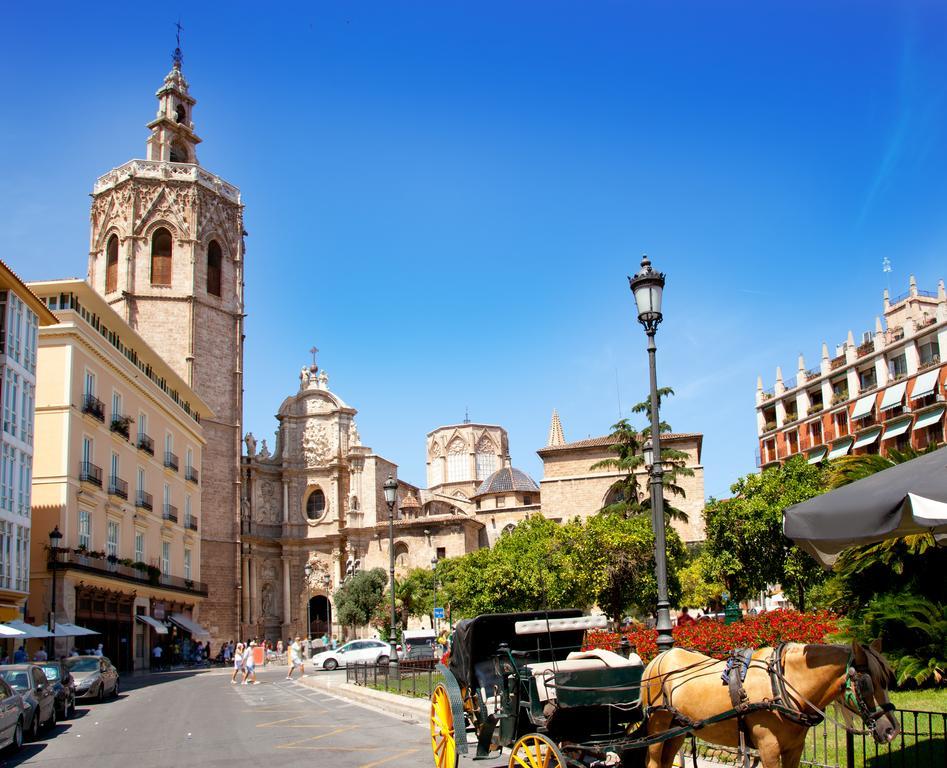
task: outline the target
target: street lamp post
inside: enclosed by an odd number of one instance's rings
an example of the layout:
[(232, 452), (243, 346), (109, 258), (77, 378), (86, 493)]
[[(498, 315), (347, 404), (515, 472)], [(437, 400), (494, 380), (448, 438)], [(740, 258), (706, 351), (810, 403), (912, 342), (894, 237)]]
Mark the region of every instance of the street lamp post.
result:
[(657, 607), (656, 626), (658, 634), (657, 645), (660, 652), (674, 647), (668, 597), (666, 551), (666, 536), (663, 497), (663, 467), (661, 459), (659, 411), (656, 370), (656, 349), (655, 338), (657, 327), (663, 319), (661, 306), (665, 275), (654, 270), (648, 257), (644, 256), (641, 262), (641, 270), (633, 277), (629, 277), (629, 284), (635, 299), (639, 321), (643, 326), (647, 335), (650, 379), (650, 452), (646, 442), (645, 451), (651, 454), (644, 459), (649, 466), (652, 521), (655, 538), (655, 572), (657, 584)]
[(313, 569), (311, 563), (307, 562), (304, 567), (304, 571), (306, 580), (307, 608), (307, 631), (306, 635), (307, 639), (307, 648), (311, 648), (311, 601), (312, 597), (309, 593), (311, 588), (310, 581)]
[(54, 659), (54, 637), (52, 633), (55, 633), (56, 621), (55, 617), (56, 609), (56, 574), (57, 570), (56, 566), (59, 543), (63, 536), (59, 530), (57, 524), (49, 534), (49, 541), (50, 559), (52, 575), (51, 610), (48, 619), (48, 631), (52, 634), (47, 639), (47, 654), (50, 659)]
[(328, 573), (324, 573), (322, 579), (326, 594), (327, 622), (327, 636), (330, 646), (332, 642), (332, 607), (329, 597), (329, 593), (331, 582), (331, 577)]
[(394, 536), (393, 524), (394, 520), (394, 507), (396, 499), (398, 483), (390, 473), (383, 486), (384, 496), (388, 508), (389, 530), (389, 572), (390, 580), (389, 585), (391, 597), (390, 606), (390, 630), (389, 641), (393, 646), (396, 642), (396, 612), (395, 589), (395, 569)]
[(436, 569), (438, 561), (436, 556), (431, 558), (433, 582), (433, 605), (432, 620), (433, 622), (432, 627), (436, 636), (437, 630), (437, 616), (436, 612), (437, 608), (437, 584)]

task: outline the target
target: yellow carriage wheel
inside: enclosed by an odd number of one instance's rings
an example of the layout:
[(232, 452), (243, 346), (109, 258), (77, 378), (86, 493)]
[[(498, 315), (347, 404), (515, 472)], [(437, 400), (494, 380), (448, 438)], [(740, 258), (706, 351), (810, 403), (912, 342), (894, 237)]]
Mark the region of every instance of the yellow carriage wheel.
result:
[(566, 768), (566, 760), (556, 744), (544, 735), (536, 733), (523, 736), (514, 744), (509, 762), (509, 768)]
[(431, 697), (430, 722), (432, 746), (435, 768), (456, 768), (458, 761), (453, 718), (449, 697), (445, 686), (440, 683), (435, 687)]

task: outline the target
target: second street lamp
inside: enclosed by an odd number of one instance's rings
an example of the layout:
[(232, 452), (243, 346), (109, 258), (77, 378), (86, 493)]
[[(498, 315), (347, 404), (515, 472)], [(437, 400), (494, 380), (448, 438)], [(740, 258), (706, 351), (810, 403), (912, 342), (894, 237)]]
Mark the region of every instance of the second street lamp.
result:
[(52, 580), (51, 603), (51, 608), (48, 620), (48, 630), (51, 634), (47, 641), (47, 654), (49, 659), (55, 658), (54, 651), (56, 620), (55, 616), (56, 610), (56, 576), (59, 544), (64, 535), (58, 530), (58, 523), (49, 534), (49, 558)]
[(307, 630), (306, 634), (307, 640), (307, 649), (311, 647), (311, 604), (312, 598), (310, 590), (311, 590), (311, 577), (313, 570), (312, 566), (308, 561), (304, 567), (306, 583), (307, 601)]
[(437, 578), (436, 569), (438, 561), (436, 556), (431, 559), (433, 583), (433, 601), (432, 624), (432, 628), (436, 636), (437, 630)]
[(396, 643), (396, 612), (395, 589), (395, 563), (393, 526), (394, 518), (394, 507), (397, 495), (398, 483), (390, 473), (383, 486), (384, 495), (389, 514), (389, 573), (390, 577), (389, 586), (391, 596), (390, 605), (390, 627), (389, 642), (394, 649)]
[(628, 280), (636, 302), (639, 322), (644, 326), (648, 341), (650, 385), (650, 458), (646, 457), (645, 461), (649, 466), (652, 522), (655, 539), (655, 573), (657, 585), (656, 625), (658, 650), (663, 651), (673, 647), (673, 641), (668, 594), (666, 552), (666, 535), (663, 496), (663, 470), (660, 448), (660, 428), (656, 370), (656, 349), (655, 338), (657, 327), (663, 319), (661, 308), (665, 275), (654, 270), (648, 257), (643, 256), (640, 271)]

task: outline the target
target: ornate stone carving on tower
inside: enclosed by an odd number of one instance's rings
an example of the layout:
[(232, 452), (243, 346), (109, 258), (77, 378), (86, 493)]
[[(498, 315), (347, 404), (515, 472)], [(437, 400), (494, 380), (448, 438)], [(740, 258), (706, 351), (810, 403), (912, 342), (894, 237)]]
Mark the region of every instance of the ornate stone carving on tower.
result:
[(201, 414), (207, 443), (199, 471), (204, 519), (200, 521), (202, 572), (210, 593), (200, 612), (215, 642), (239, 636), (239, 593), (233, 586), (240, 581), (239, 524), (241, 511), (240, 462), (242, 414), (244, 231), (240, 190), (198, 165), (196, 147), (200, 140), (194, 130), (193, 113), (195, 102), (182, 71), (180, 53), (176, 52), (172, 68), (157, 91), (158, 112), (149, 125), (146, 160), (132, 160), (97, 179), (93, 189), (88, 280), (126, 320), (197, 392), (213, 410), (213, 414)]

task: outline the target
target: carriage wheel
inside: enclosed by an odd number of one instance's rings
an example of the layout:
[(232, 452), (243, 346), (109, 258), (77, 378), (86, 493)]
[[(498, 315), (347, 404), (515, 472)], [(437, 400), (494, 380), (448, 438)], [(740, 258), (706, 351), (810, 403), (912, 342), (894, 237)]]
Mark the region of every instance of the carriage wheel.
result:
[(566, 760), (556, 744), (544, 735), (536, 733), (521, 737), (513, 746), (509, 762), (509, 768), (567, 768)]
[(431, 697), (430, 722), (432, 746), (435, 768), (456, 768), (458, 763), (453, 716), (446, 687), (439, 683), (435, 688)]

